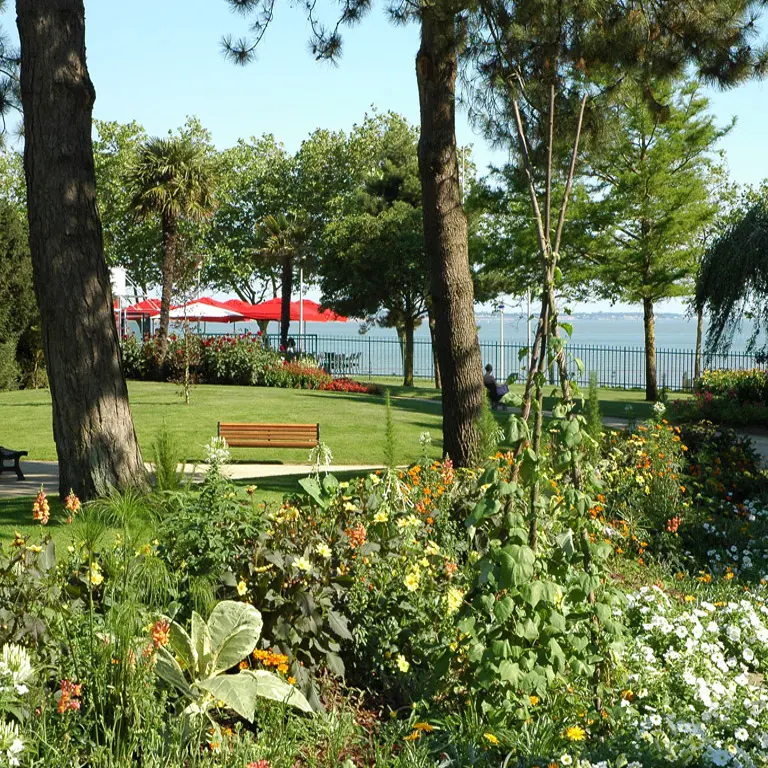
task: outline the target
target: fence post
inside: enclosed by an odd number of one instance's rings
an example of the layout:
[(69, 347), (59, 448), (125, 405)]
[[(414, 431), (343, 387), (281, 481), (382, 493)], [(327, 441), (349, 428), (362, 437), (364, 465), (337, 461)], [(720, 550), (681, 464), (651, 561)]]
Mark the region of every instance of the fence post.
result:
[(369, 381), (372, 377), (372, 355), (371, 346), (372, 338), (369, 336), (367, 340), (368, 344), (368, 371)]

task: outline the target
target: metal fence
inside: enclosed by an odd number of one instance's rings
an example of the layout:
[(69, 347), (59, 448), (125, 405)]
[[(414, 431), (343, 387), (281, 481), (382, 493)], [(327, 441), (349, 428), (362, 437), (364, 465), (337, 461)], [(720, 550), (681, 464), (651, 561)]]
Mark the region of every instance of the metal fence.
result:
[[(373, 336), (333, 336), (305, 335), (303, 339), (303, 352), (312, 356), (327, 370), (336, 376), (375, 377), (403, 376), (403, 359), (399, 340)], [(612, 388), (629, 389), (645, 387), (645, 351), (643, 347), (619, 347), (567, 344), (568, 375), (581, 385), (587, 385), (591, 370), (597, 373), (599, 386)], [(695, 368), (695, 351), (680, 349), (657, 349), (657, 376), (659, 386), (678, 391), (691, 391)], [(483, 365), (490, 363), (499, 379), (504, 375), (523, 379), (527, 365), (527, 345), (481, 341), (480, 346)], [(702, 369), (748, 369), (759, 365), (753, 354), (735, 353), (702, 356)], [(434, 376), (432, 348), (429, 340), (417, 339), (414, 343), (414, 377), (430, 379)], [(279, 345), (279, 335), (268, 335), (267, 342), (276, 349)], [(577, 358), (583, 362), (583, 373), (579, 368)], [(555, 371), (551, 370), (551, 380), (555, 383)]]

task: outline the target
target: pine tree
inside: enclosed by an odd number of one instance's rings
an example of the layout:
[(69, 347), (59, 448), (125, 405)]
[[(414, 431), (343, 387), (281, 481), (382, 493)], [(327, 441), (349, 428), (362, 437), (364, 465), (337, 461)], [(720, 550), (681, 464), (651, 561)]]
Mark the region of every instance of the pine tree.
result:
[[(718, 141), (731, 127), (717, 128), (699, 83), (689, 81), (675, 84), (655, 83), (650, 102), (648, 93), (635, 84), (611, 105), (612, 129), (588, 157), (587, 166), (597, 180), (595, 211), (595, 221), (600, 230), (597, 273), (607, 297), (629, 303), (641, 303), (643, 307), (646, 369), (646, 400), (658, 400), (656, 362), (654, 306), (663, 299), (692, 293), (700, 254), (700, 234), (712, 223), (718, 208), (708, 188), (717, 178), (714, 150)], [(651, 108), (654, 102), (665, 105), (662, 110)]]

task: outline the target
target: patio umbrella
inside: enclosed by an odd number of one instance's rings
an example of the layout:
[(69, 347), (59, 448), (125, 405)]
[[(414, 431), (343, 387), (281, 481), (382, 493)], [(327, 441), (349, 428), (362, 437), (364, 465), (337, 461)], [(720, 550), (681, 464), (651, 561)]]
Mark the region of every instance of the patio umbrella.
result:
[[(304, 298), (303, 302), (296, 301), (290, 303), (290, 321), (297, 321), (302, 319), (306, 322), (347, 322), (348, 318), (337, 314), (330, 310), (322, 310), (320, 304)], [(247, 316), (255, 320), (270, 320), (280, 321), (281, 317), (282, 301), (279, 297), (254, 306)], [(303, 306), (303, 318), (301, 317)]]
[(160, 299), (147, 299), (127, 307), (123, 310), (129, 320), (138, 320), (144, 317), (149, 317), (160, 312)]
[[(186, 319), (191, 321), (206, 322), (235, 322), (247, 319), (245, 315), (224, 303), (208, 297), (203, 297), (181, 305), (173, 307), (170, 312), (170, 320), (181, 320)], [(151, 316), (155, 319), (159, 317), (159, 312)]]

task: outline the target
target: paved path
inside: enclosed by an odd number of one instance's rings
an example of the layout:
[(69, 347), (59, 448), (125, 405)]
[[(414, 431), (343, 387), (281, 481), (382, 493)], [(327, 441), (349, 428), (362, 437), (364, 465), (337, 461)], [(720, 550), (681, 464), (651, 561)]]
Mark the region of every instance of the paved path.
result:
[[(58, 463), (50, 461), (22, 461), (22, 468), (26, 479), (22, 481), (18, 480), (13, 472), (4, 472), (0, 476), (0, 498), (8, 498), (36, 495), (42, 483), (48, 493), (56, 493), (58, 488)], [(282, 476), (305, 476), (311, 472), (312, 464), (270, 464), (264, 463), (252, 464), (238, 463), (225, 466), (225, 473), (230, 477), (237, 480)], [(378, 469), (382, 465), (332, 465), (330, 471), (334, 473), (353, 471), (361, 473)], [(197, 465), (188, 464), (184, 465), (184, 474), (193, 474), (200, 479), (207, 469), (208, 465), (202, 463)]]
[[(17, 480), (13, 472), (3, 472), (0, 476), (0, 498), (9, 498), (35, 495), (43, 483), (48, 493), (55, 493), (58, 487), (58, 462), (32, 461), (22, 461), (22, 467), (26, 479), (22, 481)], [(310, 472), (311, 464), (238, 464), (227, 465), (226, 472), (231, 478), (239, 480), (281, 476), (304, 476)], [(762, 460), (763, 467), (768, 467), (768, 431), (755, 429), (751, 430), (744, 429), (736, 431), (749, 437)], [(382, 465), (333, 465), (330, 471), (335, 472), (357, 471), (361, 473), (378, 469)], [(194, 474), (200, 478), (208, 466), (202, 463), (195, 465), (188, 464), (184, 466), (185, 474)], [(627, 420), (619, 418), (607, 417), (603, 421), (608, 428), (622, 429), (627, 426)]]

